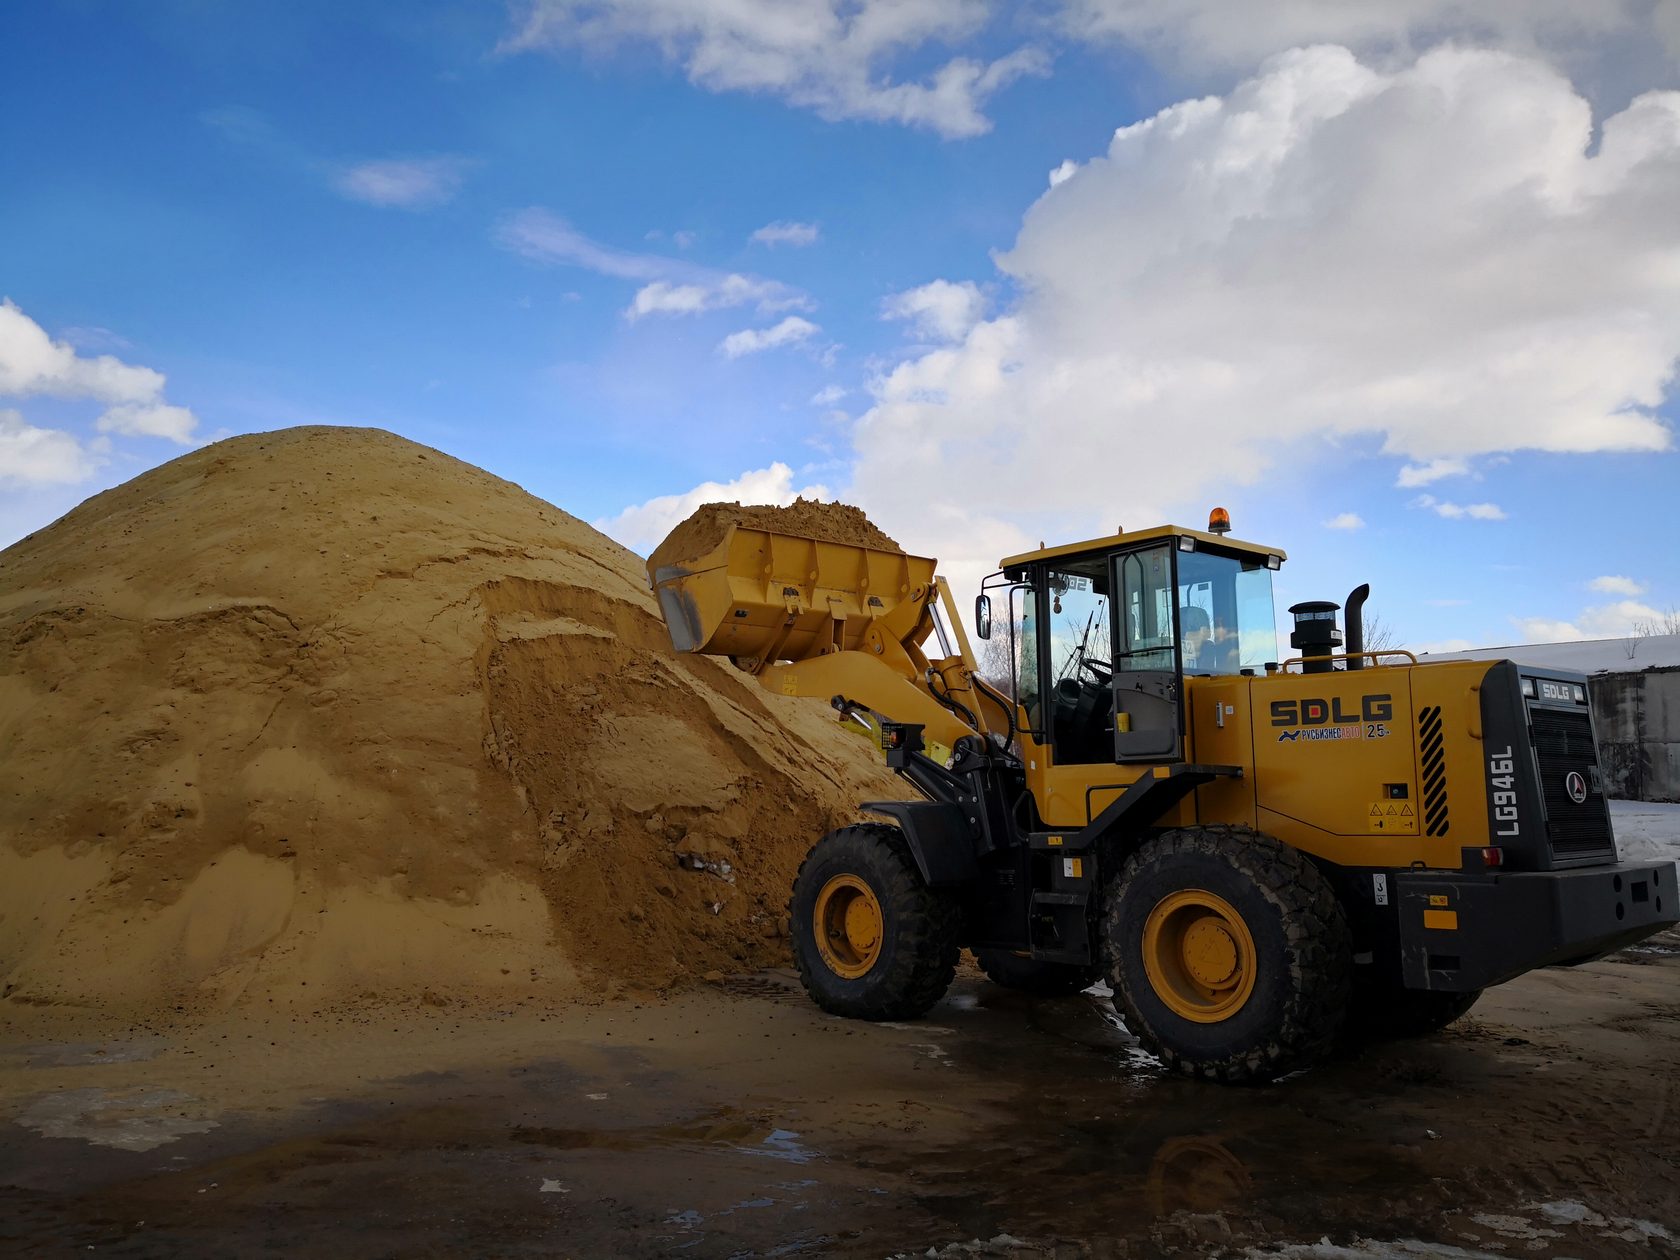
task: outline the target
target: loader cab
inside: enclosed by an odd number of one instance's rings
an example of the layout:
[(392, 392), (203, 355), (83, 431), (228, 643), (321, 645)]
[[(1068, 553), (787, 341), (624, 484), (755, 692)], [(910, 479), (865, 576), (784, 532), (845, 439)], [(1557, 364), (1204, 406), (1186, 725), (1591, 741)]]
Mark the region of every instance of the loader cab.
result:
[(1180, 527), (1165, 527), (1012, 557), (1001, 570), (1010, 587), (1010, 629), (1015, 638), (1015, 685), (1035, 742), (1047, 746), (1051, 762), (1060, 766), (1182, 761), (1185, 675), (1234, 675), (1278, 660), (1272, 573), (1281, 565), (1283, 553)]

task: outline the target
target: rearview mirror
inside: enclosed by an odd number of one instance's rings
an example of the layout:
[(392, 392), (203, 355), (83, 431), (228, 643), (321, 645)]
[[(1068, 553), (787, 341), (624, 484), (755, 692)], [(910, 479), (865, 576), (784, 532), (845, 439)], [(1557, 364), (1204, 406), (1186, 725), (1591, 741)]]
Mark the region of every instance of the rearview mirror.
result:
[(976, 633), (978, 638), (982, 640), (989, 639), (991, 632), (991, 602), (988, 595), (982, 594), (976, 597), (975, 611)]

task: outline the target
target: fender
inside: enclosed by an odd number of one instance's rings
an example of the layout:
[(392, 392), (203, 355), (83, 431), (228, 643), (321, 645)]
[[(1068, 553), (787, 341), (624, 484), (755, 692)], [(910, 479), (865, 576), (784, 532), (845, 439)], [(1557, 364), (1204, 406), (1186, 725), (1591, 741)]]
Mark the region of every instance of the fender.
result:
[(963, 813), (953, 805), (936, 802), (866, 802), (859, 807), (864, 811), (891, 819), (903, 833), (924, 882), (930, 887), (944, 887), (966, 883), (976, 878), (975, 837)]

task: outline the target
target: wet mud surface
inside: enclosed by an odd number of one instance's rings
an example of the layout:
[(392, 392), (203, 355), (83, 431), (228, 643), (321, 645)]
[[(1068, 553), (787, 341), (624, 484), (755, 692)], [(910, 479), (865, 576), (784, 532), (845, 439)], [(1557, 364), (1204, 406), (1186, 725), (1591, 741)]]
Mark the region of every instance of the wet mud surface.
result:
[[(502, 1012), (500, 1038), (526, 1054), (472, 1053), (485, 1015), (387, 1030), (389, 1074), (343, 1071), (374, 1032), (340, 1025), (275, 1036), (271, 1046), (212, 1061), (201, 1036), (148, 1034), (105, 1042), (44, 1041), (9, 1027), (0, 1055), (0, 1250), (19, 1255), (663, 1256), (948, 1255), (1326, 1255), (1321, 1238), (1363, 1255), (1643, 1257), (1680, 1255), (1680, 1154), (1672, 1141), (1680, 1070), (1680, 963), (1671, 941), (1574, 971), (1538, 973), (1490, 994), (1470, 1017), (1437, 1037), (1369, 1048), (1262, 1090), (1217, 1088), (1166, 1078), (1134, 1045), (1101, 996), (1031, 1002), (966, 973), (926, 1021), (873, 1026), (826, 1017), (809, 1006), (789, 973), (760, 973), (673, 1000), (601, 1007), (561, 1018)], [(265, 1053), (278, 1075), (307, 1041), (319, 1094), (285, 1098), (258, 1088)]]

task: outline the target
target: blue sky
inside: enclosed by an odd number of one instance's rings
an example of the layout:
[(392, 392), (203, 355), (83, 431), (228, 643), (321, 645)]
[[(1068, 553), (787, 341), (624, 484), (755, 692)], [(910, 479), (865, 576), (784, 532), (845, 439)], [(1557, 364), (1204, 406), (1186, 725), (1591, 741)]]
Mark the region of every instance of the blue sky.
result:
[(859, 501), (890, 530), (968, 579), (1020, 545), (1232, 509), (1238, 532), (1288, 549), (1280, 600), (1340, 596), (1361, 580), (1405, 643), (1447, 645), (1617, 634), (1680, 602), (1669, 505), (1680, 482), (1673, 372), (1680, 345), (1680, 20), (1671, 4), (1489, 4), (1472, 30), (1449, 3), (1246, 6), (1237, 21), (1207, 0), (1078, 0), (1015, 8), (972, 0), (554, 3), (515, 6), (159, 3), (14, 5), (0, 24), (0, 486), (0, 545), (41, 526), (87, 496), (216, 437), (305, 423), (376, 424), (483, 465), (643, 549), (713, 485), (758, 499), (815, 487)]

